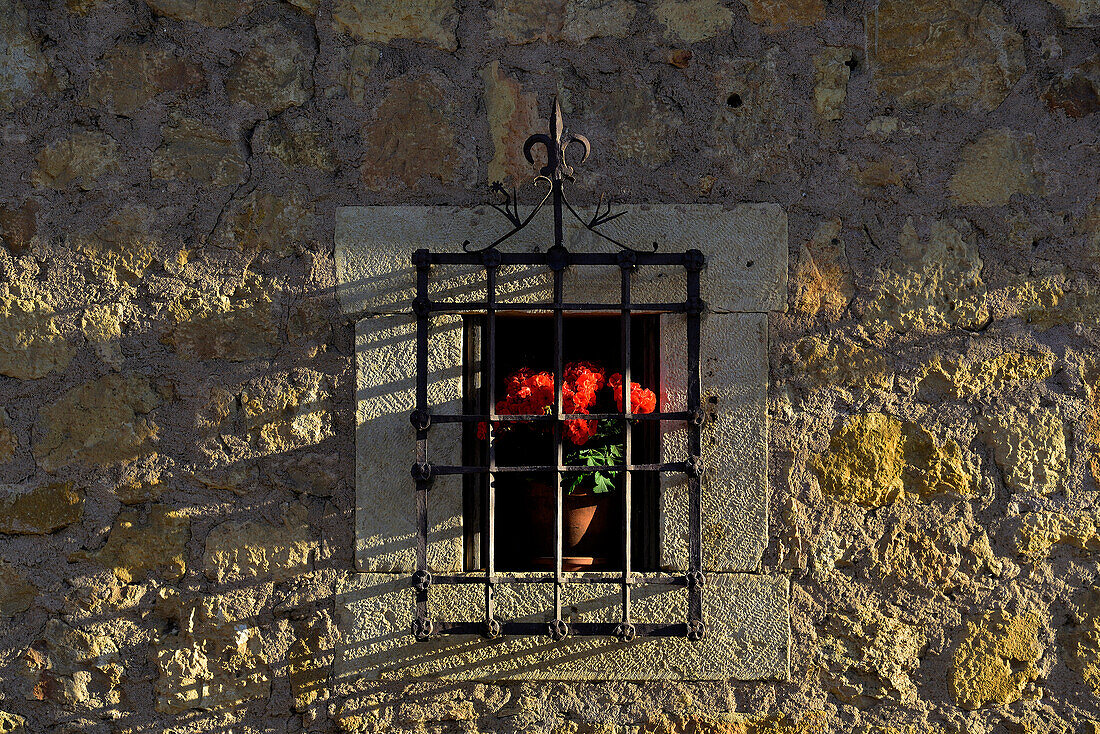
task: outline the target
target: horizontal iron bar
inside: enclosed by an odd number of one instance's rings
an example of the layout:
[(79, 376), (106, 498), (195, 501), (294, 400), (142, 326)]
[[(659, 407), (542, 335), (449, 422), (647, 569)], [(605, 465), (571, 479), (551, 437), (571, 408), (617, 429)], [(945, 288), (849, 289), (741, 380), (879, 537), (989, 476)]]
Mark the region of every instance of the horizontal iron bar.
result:
[[(638, 252), (632, 256), (634, 266), (687, 266), (690, 261), (690, 253)], [(428, 256), (432, 265), (471, 265), (484, 266), (486, 257), (480, 252), (469, 253), (461, 252), (429, 252)], [(549, 265), (549, 252), (500, 252), (499, 265)], [(569, 264), (578, 265), (600, 265), (619, 266), (621, 261), (618, 253), (577, 253), (569, 252), (568, 257)]]
[[(688, 633), (688, 625), (684, 623), (634, 623), (636, 637), (686, 637)], [(569, 622), (569, 636), (586, 637), (604, 636), (615, 637), (618, 626), (616, 622)], [(501, 636), (548, 636), (547, 622), (502, 622), (501, 627)], [(442, 635), (456, 634), (481, 635), (485, 627), (485, 621), (456, 621), (452, 622), (435, 622), (435, 633)]]
[[(556, 420), (591, 419), (597, 420), (608, 419), (623, 419), (628, 417), (626, 413), (593, 413), (591, 414), (563, 414), (559, 416), (542, 414), (538, 415), (516, 415), (512, 414), (496, 416), (464, 414), (432, 415), (430, 420), (434, 423), (450, 423), (492, 421), (503, 423), (551, 422)], [(632, 420), (652, 420), (685, 421), (691, 420), (692, 414), (685, 411), (671, 412), (641, 414), (633, 413), (628, 416)]]
[[(606, 584), (621, 585), (623, 581), (621, 572), (616, 571), (606, 572), (573, 572), (563, 571), (564, 582), (570, 585)], [(556, 580), (553, 571), (544, 573), (525, 572), (521, 573), (506, 573), (496, 572), (492, 585), (507, 584), (553, 584)], [(678, 575), (658, 573), (632, 572), (630, 585), (644, 585), (685, 586), (689, 584), (687, 575)], [(489, 583), (485, 573), (472, 572), (464, 575), (431, 575), (431, 584), (473, 584), (484, 585)]]
[[(564, 465), (559, 468), (564, 473), (581, 473), (597, 471), (616, 471), (689, 472), (690, 468), (687, 462), (668, 462), (668, 463), (617, 465), (600, 466), (596, 467), (584, 465)], [(490, 471), (489, 466), (443, 465), (432, 465), (431, 469), (432, 475), (484, 474)], [(492, 473), (549, 473), (558, 471), (559, 467), (552, 465), (535, 465), (503, 466), (497, 465)]]
[[(682, 313), (688, 311), (688, 304), (684, 302), (662, 302), (658, 303), (638, 303), (627, 306), (603, 303), (561, 303), (560, 310), (568, 312), (599, 312), (620, 313), (624, 311), (656, 313)], [(429, 301), (429, 311), (440, 313), (459, 313), (482, 312), (486, 311), (486, 303), (482, 301), (465, 301), (461, 302)], [(551, 303), (515, 303), (495, 301), (498, 313), (517, 312), (554, 312), (559, 308)]]

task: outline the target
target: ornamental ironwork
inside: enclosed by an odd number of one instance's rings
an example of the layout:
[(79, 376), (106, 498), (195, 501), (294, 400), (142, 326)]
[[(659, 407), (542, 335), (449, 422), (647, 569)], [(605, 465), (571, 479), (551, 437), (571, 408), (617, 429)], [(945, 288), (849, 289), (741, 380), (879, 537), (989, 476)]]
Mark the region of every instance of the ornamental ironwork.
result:
[[(633, 248), (599, 229), (622, 215), (601, 197), (592, 215), (584, 218), (568, 200), (564, 184), (574, 182), (574, 171), (566, 156), (575, 149), (584, 163), (592, 149), (586, 137), (565, 132), (561, 110), (555, 99), (548, 132), (532, 135), (523, 146), (524, 156), (533, 164), (535, 147), (545, 148), (546, 160), (534, 182), (549, 189), (529, 213), (521, 216), (514, 189), (510, 195), (499, 182), (491, 188), (504, 199), (491, 205), (513, 224), (509, 232), (480, 247), (467, 240), (459, 253), (417, 250), (411, 259), (416, 271), (416, 296), (411, 306), (416, 318), (417, 365), (416, 406), (410, 417), (416, 433), (416, 460), (411, 470), (416, 492), (417, 568), (411, 579), (416, 607), (412, 632), (418, 641), (449, 634), (472, 634), (492, 638), (517, 635), (545, 635), (558, 642), (572, 636), (610, 636), (625, 642), (644, 636), (682, 637), (694, 641), (704, 637), (701, 511), (701, 429), (704, 421), (700, 393), (700, 323), (704, 305), (700, 295), (700, 275), (706, 260), (700, 250), (672, 253), (659, 252), (656, 242), (645, 248)], [(563, 402), (563, 327), (566, 313), (619, 315), (623, 391), (631, 384), (632, 320), (635, 314), (684, 314), (686, 318), (686, 410), (633, 413), (630, 399), (622, 399), (619, 413), (566, 413)], [(687, 455), (678, 461), (636, 463), (631, 429), (625, 429), (622, 462), (604, 469), (622, 473), (621, 573), (563, 571), (563, 476), (587, 468), (563, 463), (562, 430), (563, 421), (613, 419), (633, 425), (640, 421), (678, 422), (688, 430)], [(554, 404), (546, 415), (505, 415), (496, 411), (497, 319), (501, 312), (553, 314)], [(496, 479), (506, 472), (546, 473), (555, 476), (554, 566), (546, 572), (499, 572), (496, 543)], [(436, 476), (457, 475), (488, 475), (486, 517), (487, 547), (482, 570), (458, 574), (431, 574), (428, 562), (428, 496)], [(688, 570), (681, 575), (636, 571), (632, 557), (632, 474), (645, 472), (679, 474), (687, 478)], [(432, 316), (446, 314), (483, 317), (485, 342), (483, 384), (489, 397), (485, 411), (433, 415), (429, 407), (429, 340)], [(499, 465), (495, 438), (500, 426), (512, 422), (545, 422), (551, 427), (557, 460), (551, 464)], [(487, 462), (476, 465), (437, 465), (430, 462), (428, 437), (433, 429), (446, 422), (487, 427)], [(502, 620), (496, 613), (495, 597), (502, 583), (553, 584), (553, 619), (543, 623)], [(618, 622), (569, 622), (562, 613), (563, 589), (573, 584), (610, 584), (619, 586), (620, 612)], [(632, 590), (642, 584), (681, 585), (687, 590), (687, 613), (681, 620), (639, 623), (632, 616)], [(618, 267), (620, 274), (619, 303), (577, 303), (564, 299), (564, 271), (589, 266)], [(431, 618), (427, 600), (437, 584), (482, 584), (485, 602), (481, 619), (448, 620)], [(501, 303), (499, 272), (504, 266), (546, 267), (553, 275), (552, 301), (535, 303)], [(469, 265), (485, 269), (485, 298), (480, 301), (432, 300), (429, 287), (433, 269)], [(686, 286), (683, 300), (663, 303), (634, 302), (631, 282), (638, 269), (648, 267), (684, 268)], [(553, 243), (543, 252), (502, 252), (498, 246), (528, 226), (549, 203), (554, 220)], [(618, 248), (617, 252), (572, 252), (564, 246), (564, 216), (573, 216), (582, 226)]]

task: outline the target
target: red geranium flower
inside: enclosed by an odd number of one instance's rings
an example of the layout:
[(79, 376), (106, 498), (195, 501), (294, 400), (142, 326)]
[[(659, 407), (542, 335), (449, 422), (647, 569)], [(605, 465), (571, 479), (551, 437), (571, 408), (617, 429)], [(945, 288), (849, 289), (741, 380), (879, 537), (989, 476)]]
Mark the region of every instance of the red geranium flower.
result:
[[(623, 459), (622, 421), (611, 420), (604, 424), (592, 417), (566, 419), (560, 424), (561, 436), (571, 445), (563, 455), (566, 465), (590, 467), (590, 471), (574, 472), (566, 476), (570, 494), (590, 489), (595, 493), (611, 491), (622, 470), (613, 470)], [(600, 392), (606, 387), (610, 389), (618, 411), (623, 411), (624, 394), (623, 376), (618, 372), (608, 377), (605, 368), (593, 362), (575, 361), (564, 364), (561, 385), (561, 410), (566, 415), (588, 416), (592, 413), (608, 412), (606, 393)], [(504, 383), (504, 395), (494, 404), (495, 412), (500, 415), (523, 416), (553, 415), (556, 411), (555, 381), (552, 372), (535, 370), (525, 367), (510, 373)], [(651, 413), (657, 409), (657, 395), (652, 391), (632, 381), (627, 388), (630, 395), (630, 411), (635, 414)], [(500, 422), (501, 433), (525, 430), (545, 434), (554, 425), (546, 421), (530, 422), (521, 419), (517, 422)], [(490, 424), (481, 420), (476, 427), (478, 439), (488, 439)], [(492, 423), (493, 433), (497, 433), (498, 423)]]
[(569, 397), (574, 407), (582, 410), (570, 410), (567, 412), (585, 412), (592, 406), (596, 399), (596, 394), (605, 384), (605, 370), (598, 365), (590, 362), (579, 361), (566, 364), (563, 373), (563, 398)]
[[(656, 408), (656, 396), (654, 392), (646, 388), (642, 388), (640, 384), (632, 381), (630, 385), (630, 399), (631, 413), (644, 414), (653, 412)], [(613, 373), (607, 382), (612, 390), (618, 411), (623, 411), (623, 379), (621, 373)]]
[[(584, 444), (591, 438), (596, 435), (598, 427), (598, 421), (592, 420), (573, 419), (564, 421), (563, 428), (563, 435), (572, 443), (579, 446)], [(586, 409), (579, 409), (574, 412), (583, 414), (588, 412)]]

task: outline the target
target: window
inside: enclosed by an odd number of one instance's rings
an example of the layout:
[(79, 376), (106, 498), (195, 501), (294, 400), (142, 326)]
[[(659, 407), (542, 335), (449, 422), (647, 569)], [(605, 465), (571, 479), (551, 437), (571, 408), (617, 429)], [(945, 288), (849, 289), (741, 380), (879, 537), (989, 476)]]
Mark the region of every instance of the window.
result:
[[(437, 634), (468, 634), (477, 629), (486, 637), (537, 632), (528, 624), (499, 620), (494, 610), (495, 587), (506, 579), (501, 572), (551, 566), (549, 573), (525, 576), (524, 582), (552, 584), (556, 617), (538, 632), (559, 640), (568, 635), (612, 635), (629, 640), (639, 634), (680, 635), (698, 641), (704, 634), (700, 475), (702, 471), (700, 430), (705, 416), (700, 403), (699, 360), (701, 300), (698, 279), (706, 260), (698, 249), (670, 255), (624, 249), (618, 253), (570, 253), (557, 243), (544, 253), (501, 253), (491, 247), (479, 253), (435, 253), (419, 249), (412, 258), (417, 272), (417, 292), (413, 307), (417, 318), (417, 405), (410, 418), (416, 431), (417, 559), (415, 636), (425, 640)], [(584, 465), (565, 461), (566, 432), (576, 422), (586, 425), (631, 425), (622, 432), (621, 459), (606, 470), (617, 475), (621, 503), (615, 524), (621, 529), (619, 546), (605, 559), (617, 569), (621, 598), (620, 621), (568, 624), (561, 613), (563, 592), (568, 584), (608, 584), (606, 576), (566, 571), (566, 482)], [(669, 583), (665, 576), (639, 570), (640, 565), (652, 566), (657, 552), (648, 553), (650, 562), (634, 563), (639, 541), (646, 557), (645, 533), (635, 532), (635, 484), (643, 501), (653, 499), (643, 488), (655, 486), (658, 475), (672, 471), (688, 477), (690, 567), (681, 579), (690, 592), (686, 619), (636, 624), (631, 617), (632, 588), (647, 581)], [(436, 620), (428, 612), (428, 595), (432, 584), (470, 584), (471, 575), (432, 574), (428, 567), (428, 496), (434, 476), (465, 475), (464, 504), (467, 513), (466, 566), (481, 568), (485, 602), (482, 620)], [(433, 314), (466, 314), (467, 354), (478, 353), (479, 370), (467, 370), (465, 406), (476, 410), (433, 419), (464, 424), (466, 463), (457, 466), (433, 464), (429, 450), (433, 418), (429, 409), (429, 345)], [(686, 313), (687, 410), (633, 413), (633, 377), (645, 372), (646, 343), (636, 344), (645, 325), (659, 314)], [(617, 413), (568, 412), (566, 368), (571, 357), (620, 366)], [(543, 370), (552, 365), (553, 404), (545, 414), (502, 414), (495, 410), (503, 376), (532, 365)], [(497, 283), (500, 267), (509, 265), (546, 267), (552, 274), (554, 299), (548, 303), (508, 304), (502, 316)], [(586, 303), (565, 300), (564, 270), (589, 266), (617, 266), (620, 272), (620, 298), (618, 304)], [(481, 302), (432, 300), (430, 282), (433, 268), (480, 265), (485, 269), (485, 296)], [(631, 295), (635, 270), (654, 266), (684, 268), (686, 285), (682, 300), (662, 303), (635, 302)], [(553, 522), (530, 526), (526, 540), (500, 525), (499, 519), (523, 515), (515, 504), (517, 481), (542, 480), (553, 489), (526, 502), (555, 503)], [(654, 424), (671, 420), (688, 425), (687, 454), (670, 462), (645, 457), (644, 431), (635, 432), (633, 424)], [(532, 448), (509, 448), (508, 430), (545, 423), (551, 439)], [(554, 535), (545, 552), (523, 559), (517, 540), (542, 545), (547, 524)], [(573, 556), (572, 565), (598, 567), (591, 557)], [(656, 362), (650, 357), (649, 372), (656, 373)], [(488, 435), (477, 441), (479, 429)]]

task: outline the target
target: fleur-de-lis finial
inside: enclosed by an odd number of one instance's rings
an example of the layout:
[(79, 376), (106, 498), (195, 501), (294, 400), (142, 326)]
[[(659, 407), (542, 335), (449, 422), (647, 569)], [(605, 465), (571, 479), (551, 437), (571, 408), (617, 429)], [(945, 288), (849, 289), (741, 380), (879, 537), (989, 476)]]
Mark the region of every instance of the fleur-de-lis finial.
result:
[[(574, 182), (573, 169), (565, 158), (568, 147), (575, 143), (580, 145), (583, 153), (580, 162), (586, 161), (591, 152), (591, 145), (585, 136), (571, 133), (566, 135), (561, 107), (555, 96), (547, 133), (532, 134), (524, 143), (523, 153), (529, 163), (535, 163), (532, 152), (537, 143), (545, 147), (547, 160), (541, 169), (534, 182), (549, 184), (549, 189), (526, 216), (521, 215), (515, 188), (510, 195), (501, 182), (492, 183), (491, 190), (504, 198), (503, 203), (489, 203), (492, 207), (506, 217), (514, 227), (482, 248), (473, 249), (468, 239), (461, 246), (468, 252), (488, 252), (524, 229), (548, 202), (553, 212), (554, 242), (551, 252), (557, 253), (550, 263), (558, 263), (563, 269), (569, 263), (564, 244), (564, 218), (566, 211), (589, 231), (625, 251), (641, 252), (597, 229), (627, 213), (623, 211), (612, 213), (610, 204), (601, 196), (590, 219), (582, 218), (566, 198), (564, 181)], [(655, 241), (652, 245), (654, 252), (659, 246)]]
[(583, 147), (582, 163), (587, 159), (591, 151), (591, 146), (586, 136), (574, 134), (564, 137), (564, 126), (562, 113), (559, 102), (555, 96), (553, 110), (549, 124), (549, 135), (541, 133), (530, 136), (524, 144), (523, 152), (529, 163), (534, 163), (532, 149), (537, 144), (541, 144), (545, 147), (547, 155), (547, 164), (539, 170), (541, 175), (553, 181), (560, 181), (564, 179), (573, 180), (573, 170), (566, 160), (566, 150), (570, 144), (577, 143)]

